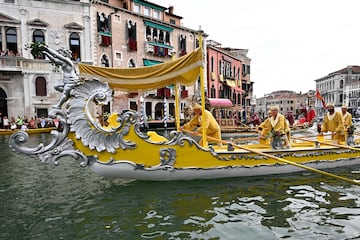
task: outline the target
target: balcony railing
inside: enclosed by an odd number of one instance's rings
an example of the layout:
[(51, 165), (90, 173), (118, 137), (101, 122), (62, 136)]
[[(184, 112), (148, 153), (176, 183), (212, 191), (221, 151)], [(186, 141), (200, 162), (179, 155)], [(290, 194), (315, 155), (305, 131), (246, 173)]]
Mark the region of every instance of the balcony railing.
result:
[(4, 71), (22, 71), (23, 63), (23, 58), (17, 57), (13, 57), (3, 56), (5, 57), (0, 57), (0, 68)]

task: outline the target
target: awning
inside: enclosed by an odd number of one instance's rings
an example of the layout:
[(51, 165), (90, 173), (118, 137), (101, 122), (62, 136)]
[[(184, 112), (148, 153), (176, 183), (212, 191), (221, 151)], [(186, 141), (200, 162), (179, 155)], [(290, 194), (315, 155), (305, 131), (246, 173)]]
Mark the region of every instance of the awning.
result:
[(155, 60), (147, 59), (143, 59), (143, 65), (146, 66), (151, 66), (163, 63), (163, 62)]
[(169, 32), (173, 32), (173, 28), (166, 26), (162, 25), (152, 22), (144, 20), (144, 24), (147, 26), (148, 26), (159, 29), (165, 31)]
[(228, 80), (227, 78), (226, 83), (229, 87), (234, 87), (235, 89), (236, 85), (234, 80)]
[(91, 79), (95, 78), (101, 81), (107, 82), (111, 88), (117, 89), (129, 92), (151, 90), (158, 89), (176, 83), (187, 86), (193, 85), (195, 81), (199, 78), (201, 68), (203, 65), (203, 55), (202, 48), (199, 48), (194, 51), (186, 55), (165, 63), (137, 68), (111, 68), (87, 65), (79, 63), (80, 77)]
[(219, 76), (219, 81), (222, 82), (224, 81), (223, 75), (221, 73)]
[(217, 98), (210, 98), (208, 99), (211, 106), (216, 107), (231, 107), (233, 106), (231, 101), (229, 99)]

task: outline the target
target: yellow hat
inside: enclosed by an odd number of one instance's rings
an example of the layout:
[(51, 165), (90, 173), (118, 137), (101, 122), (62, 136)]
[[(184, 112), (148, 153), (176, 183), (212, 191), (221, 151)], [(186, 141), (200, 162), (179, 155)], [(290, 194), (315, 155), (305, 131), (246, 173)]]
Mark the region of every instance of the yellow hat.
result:
[(197, 104), (196, 104), (194, 105), (193, 105), (192, 109), (195, 110), (197, 109), (200, 110), (202, 109), (201, 105)]
[(332, 103), (327, 103), (326, 107), (334, 107), (334, 104)]
[(348, 107), (344, 105), (340, 108), (344, 109), (348, 109)]
[(271, 105), (270, 110), (274, 110), (279, 111), (279, 107), (277, 106), (272, 106)]

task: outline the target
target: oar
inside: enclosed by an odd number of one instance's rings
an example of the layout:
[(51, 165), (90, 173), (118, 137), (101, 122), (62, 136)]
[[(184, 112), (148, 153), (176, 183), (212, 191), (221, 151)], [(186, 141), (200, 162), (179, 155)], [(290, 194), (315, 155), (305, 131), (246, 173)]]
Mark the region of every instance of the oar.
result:
[[(277, 157), (273, 155), (262, 152), (242, 146), (231, 143), (208, 136), (207, 135), (207, 139), (211, 141), (226, 144), (230, 144), (234, 147), (245, 150), (249, 152), (252, 152), (256, 154), (260, 155), (277, 160), (281, 162), (285, 163), (314, 172), (320, 174), (347, 182), (360, 186), (360, 182), (347, 178), (330, 173), (317, 169), (307, 166), (285, 159)], [(200, 133), (187, 130), (183, 129), (182, 131), (198, 136), (202, 136)]]
[(293, 139), (303, 140), (304, 141), (315, 142), (326, 145), (334, 146), (340, 148), (344, 148), (353, 150), (358, 151), (360, 151), (360, 148), (356, 148), (345, 145), (343, 145), (332, 143), (327, 142), (323, 141), (314, 140), (301, 137), (290, 137)]

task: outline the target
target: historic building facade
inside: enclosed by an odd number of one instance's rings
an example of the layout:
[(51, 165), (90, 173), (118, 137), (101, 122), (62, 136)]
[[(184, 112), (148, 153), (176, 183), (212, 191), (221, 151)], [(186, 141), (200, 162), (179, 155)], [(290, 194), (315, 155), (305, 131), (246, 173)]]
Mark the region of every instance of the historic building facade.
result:
[[(347, 106), (350, 112), (357, 117), (360, 117), (360, 66), (351, 66), (351, 65), (344, 68), (329, 74), (321, 78), (315, 80), (316, 84), (316, 88), (319, 92), (326, 103), (334, 103), (335, 107), (339, 108), (343, 105)], [(325, 111), (320, 100), (317, 99), (316, 107), (319, 114), (323, 114)]]
[[(126, 0), (120, 1), (110, 0), (108, 1), (92, 1), (91, 10), (91, 18), (95, 26), (93, 34), (94, 38), (94, 64), (105, 67), (118, 67), (123, 68), (149, 66), (169, 61), (182, 56), (196, 49), (199, 45), (200, 33), (205, 44), (206, 36), (202, 31), (189, 29), (181, 25), (181, 16), (175, 15), (173, 7), (166, 8), (148, 1), (136, 0)], [(120, 112), (124, 109), (138, 109), (140, 99), (144, 99), (145, 109), (148, 118), (154, 120), (160, 120), (164, 118), (164, 97), (168, 106), (167, 117), (171, 119), (175, 114), (174, 101), (174, 86), (166, 86), (168, 87), (152, 91), (143, 92), (125, 93), (117, 90), (114, 95), (114, 101), (110, 107), (113, 112)], [(197, 83), (192, 87), (180, 86), (181, 90), (180, 94), (181, 100), (180, 106), (182, 111), (186, 105), (191, 105), (195, 99), (191, 97), (195, 95), (200, 95), (199, 85)]]
[(26, 47), (29, 44), (33, 42), (44, 42), (50, 47), (56, 49), (63, 47), (72, 51), (72, 57), (74, 61), (91, 62), (93, 58), (91, 48), (91, 38), (89, 29), (91, 28), (90, 17), (90, 5), (89, 0), (71, 1), (44, 1), (22, 0), (0, 0), (0, 79), (0, 111), (3, 116), (13, 117), (22, 116), (32, 117), (36, 115), (39, 116), (47, 116), (49, 110), (56, 102), (58, 98), (58, 92), (55, 91), (54, 86), (58, 81), (62, 81), (62, 73), (53, 68), (44, 57), (34, 57)]
[[(200, 34), (202, 37), (205, 57), (204, 74), (205, 89), (200, 89), (200, 81), (190, 87), (180, 86), (180, 104), (181, 110), (197, 101), (203, 90), (208, 98), (225, 98), (231, 101), (240, 118), (245, 118), (251, 111), (253, 95), (253, 83), (250, 79), (250, 59), (247, 55), (248, 49), (224, 48), (213, 41), (206, 41), (207, 35), (201, 30), (195, 30), (184, 27), (181, 23), (182, 17), (174, 14), (174, 7), (165, 7), (143, 0), (70, 0), (66, 1), (56, 0), (0, 0), (1, 5), (0, 14), (0, 111), (3, 116), (15, 117), (20, 116), (47, 116), (49, 111), (57, 102), (59, 94), (54, 88), (62, 78), (62, 72), (52, 66), (45, 57), (33, 56), (27, 46), (33, 42), (43, 42), (52, 49), (66, 48), (72, 50), (72, 61), (105, 67), (126, 68), (148, 66), (169, 61), (187, 54), (200, 46)], [(127, 93), (116, 90), (111, 104), (102, 108), (104, 112), (120, 112), (125, 109), (138, 110), (140, 100), (144, 99), (146, 114), (150, 119), (162, 120), (164, 116), (164, 98), (166, 98), (168, 119), (174, 116), (174, 86), (168, 86), (164, 88), (152, 91)]]
[[(173, 7), (166, 8), (148, 1), (136, 0), (76, 0), (70, 1), (53, 0), (49, 1), (21, 0), (0, 0), (1, 5), (0, 14), (0, 45), (1, 49), (0, 64), (0, 111), (6, 116), (47, 116), (49, 109), (57, 102), (58, 94), (54, 89), (55, 83), (62, 80), (62, 73), (53, 68), (47, 59), (32, 56), (25, 46), (32, 42), (43, 42), (51, 48), (56, 49), (63, 47), (71, 50), (73, 61), (106, 67), (117, 67), (122, 68), (148, 66), (168, 61), (192, 51), (199, 46), (199, 33), (206, 43), (206, 35), (202, 31), (194, 30), (181, 26), (182, 17), (174, 14)], [(125, 109), (137, 109), (140, 98), (145, 98), (146, 112), (151, 119), (163, 119), (163, 101), (166, 97), (169, 109), (168, 114), (174, 116), (174, 89), (172, 85), (159, 90), (140, 93), (125, 93), (115, 90), (113, 103), (106, 107), (104, 111), (120, 112)], [(181, 107), (192, 104), (193, 99), (189, 96), (200, 95), (199, 85), (195, 83), (193, 87), (181, 87)]]
[(207, 90), (207, 97), (214, 99), (229, 99), (233, 105), (232, 110), (236, 111), (238, 115), (237, 117), (245, 120), (250, 113), (250, 101), (253, 97), (252, 84), (250, 80), (250, 65), (251, 59), (247, 57), (247, 49), (222, 48), (221, 44), (212, 40), (207, 40), (207, 77), (208, 81)]
[(265, 95), (264, 97), (258, 98), (256, 100), (256, 113), (257, 111), (262, 119), (266, 118), (267, 112), (271, 106), (278, 106), (281, 113), (285, 115), (290, 112), (293, 113), (296, 118), (303, 117), (309, 109), (310, 107), (314, 108), (315, 104), (315, 91), (311, 90), (306, 93), (297, 93), (293, 91), (283, 90), (275, 91)]

